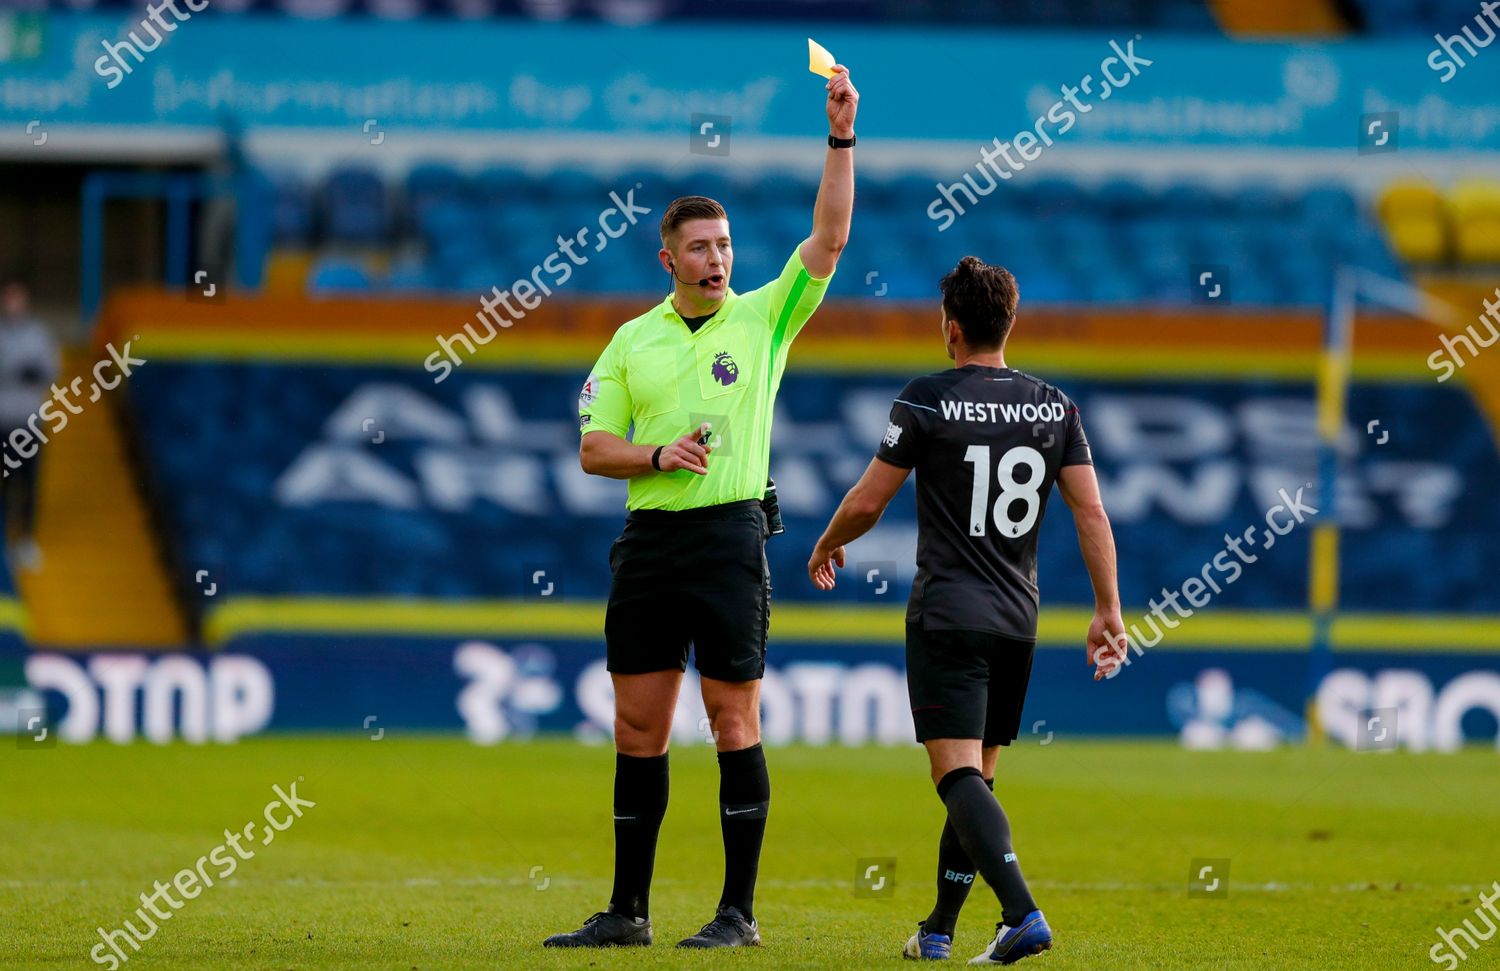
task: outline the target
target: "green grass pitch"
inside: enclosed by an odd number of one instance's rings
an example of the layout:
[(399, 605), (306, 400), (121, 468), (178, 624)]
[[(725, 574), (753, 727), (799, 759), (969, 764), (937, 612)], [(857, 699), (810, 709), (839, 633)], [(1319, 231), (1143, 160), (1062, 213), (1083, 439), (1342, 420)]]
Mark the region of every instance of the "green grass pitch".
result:
[[(391, 969), (747, 967), (895, 968), (901, 945), (930, 905), (941, 813), (920, 749), (780, 749), (769, 752), (774, 794), (757, 906), (766, 946), (756, 951), (711, 955), (678, 952), (670, 946), (710, 917), (721, 875), (714, 757), (708, 745), (674, 749), (671, 806), (662, 836), (653, 900), (656, 947), (599, 953), (543, 952), (538, 941), (602, 908), (611, 886), (611, 751), (562, 740), (479, 748), (453, 737), (385, 738), (261, 738), (226, 747), (92, 745), (21, 751), (10, 739), (0, 751), (0, 968), (89, 967), (97, 927), (118, 928), (157, 879), (165, 882), (260, 814), (276, 785), (301, 780), (297, 795), (317, 804), (223, 881), (175, 911), (125, 968)], [(1020, 966), (1060, 969), (1197, 968), (1428, 968), (1437, 930), (1473, 916), (1478, 892), (1500, 878), (1500, 768), (1493, 748), (1443, 756), (1300, 749), (1263, 753), (1192, 753), (1168, 743), (1090, 742), (1058, 737), (1051, 745), (1022, 744), (1001, 754), (998, 789), (1013, 823), (1020, 860), (1057, 937), (1055, 949)], [(965, 959), (982, 949), (999, 914), (991, 892), (979, 881), (959, 926), (954, 956)], [(1230, 859), (1227, 897), (1190, 898), (1187, 879), (1193, 858)], [(895, 858), (894, 882), (876, 896), (856, 893), (858, 860)], [(1500, 936), (1472, 954), (1463, 967), (1500, 967)]]

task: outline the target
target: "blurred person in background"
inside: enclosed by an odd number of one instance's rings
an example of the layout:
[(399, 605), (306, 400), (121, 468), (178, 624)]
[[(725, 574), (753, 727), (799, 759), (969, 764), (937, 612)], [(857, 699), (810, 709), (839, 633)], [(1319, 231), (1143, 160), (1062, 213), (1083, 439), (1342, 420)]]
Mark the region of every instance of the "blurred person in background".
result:
[(59, 367), (59, 350), (51, 331), (31, 313), (29, 292), (25, 284), (12, 278), (0, 285), (0, 442), (4, 442), (4, 475), (0, 480), (0, 508), (12, 564), (21, 569), (34, 569), (40, 564), (41, 554), (34, 537), (37, 486), (40, 450), (25, 459), (9, 443), (13, 433), (26, 427), (48, 396)]

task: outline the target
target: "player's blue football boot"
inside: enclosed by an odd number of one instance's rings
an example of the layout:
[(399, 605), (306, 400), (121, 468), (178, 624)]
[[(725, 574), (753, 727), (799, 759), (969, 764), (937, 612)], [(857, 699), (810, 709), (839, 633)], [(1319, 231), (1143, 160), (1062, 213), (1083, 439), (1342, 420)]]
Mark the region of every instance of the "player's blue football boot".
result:
[(951, 957), (952, 936), (925, 932), (925, 921), (918, 923), (918, 931), (908, 941), (903, 951), (903, 958), (917, 960), (945, 960)]
[(1010, 964), (1051, 948), (1053, 941), (1052, 933), (1040, 910), (1034, 910), (1025, 917), (1019, 927), (1012, 928), (1002, 923), (998, 925), (996, 937), (985, 951), (969, 961), (968, 965)]

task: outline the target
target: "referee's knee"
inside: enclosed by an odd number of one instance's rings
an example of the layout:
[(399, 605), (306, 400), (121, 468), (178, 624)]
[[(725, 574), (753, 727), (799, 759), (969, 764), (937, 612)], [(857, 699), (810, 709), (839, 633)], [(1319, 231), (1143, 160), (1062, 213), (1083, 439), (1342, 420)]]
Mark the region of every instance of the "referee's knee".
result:
[(711, 714), (711, 726), (717, 750), (721, 752), (736, 751), (752, 747), (760, 742), (760, 730), (758, 712), (753, 710), (743, 711), (727, 706)]
[(664, 754), (668, 750), (671, 728), (671, 719), (667, 719), (661, 724), (656, 724), (651, 720), (632, 720), (617, 715), (614, 724), (615, 746), (619, 753), (633, 757), (650, 758)]

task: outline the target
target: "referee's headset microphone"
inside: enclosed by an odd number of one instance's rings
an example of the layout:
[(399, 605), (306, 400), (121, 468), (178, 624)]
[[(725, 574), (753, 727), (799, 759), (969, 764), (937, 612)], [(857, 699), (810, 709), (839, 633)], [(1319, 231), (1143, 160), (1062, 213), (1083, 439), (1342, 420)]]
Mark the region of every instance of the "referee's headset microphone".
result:
[(709, 285), (710, 279), (706, 277), (698, 281), (694, 284), (692, 281), (684, 280), (677, 276), (675, 268), (675, 264), (670, 257), (668, 261), (670, 269), (669, 271), (677, 281), (688, 285), (695, 285), (701, 287), (705, 287)]

